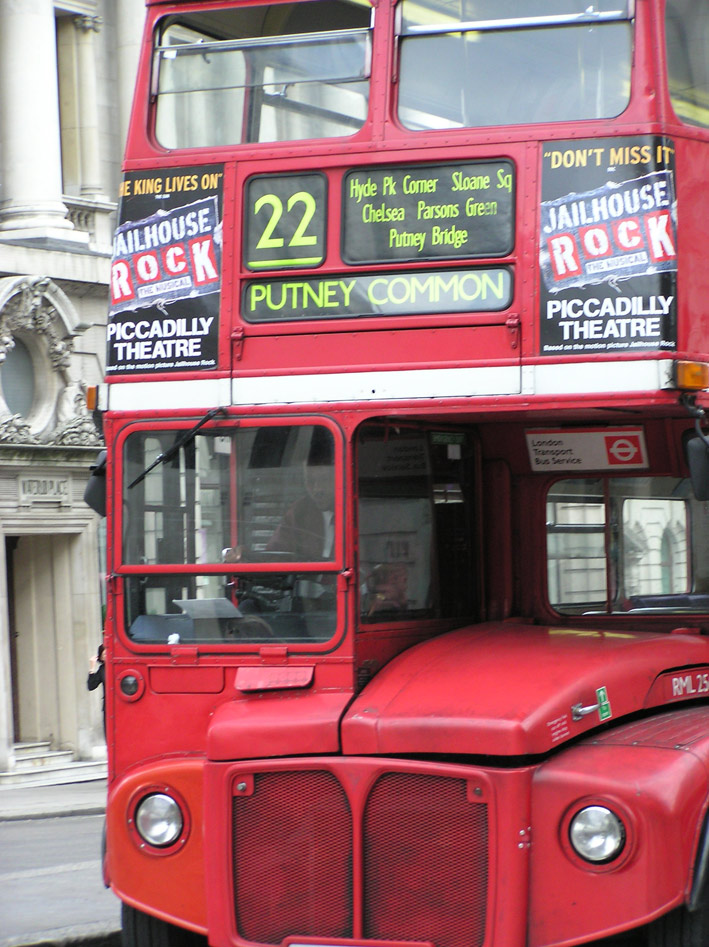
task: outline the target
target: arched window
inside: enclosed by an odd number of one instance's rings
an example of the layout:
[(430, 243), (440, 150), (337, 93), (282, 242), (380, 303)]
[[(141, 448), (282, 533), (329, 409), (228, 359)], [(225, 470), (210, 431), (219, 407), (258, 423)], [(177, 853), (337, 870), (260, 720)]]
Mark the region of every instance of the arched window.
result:
[(17, 414), (24, 418), (28, 418), (31, 414), (35, 399), (35, 376), (34, 367), (30, 351), (21, 339), (14, 337), (14, 345), (8, 351), (0, 369), (0, 384), (6, 405), (12, 414)]

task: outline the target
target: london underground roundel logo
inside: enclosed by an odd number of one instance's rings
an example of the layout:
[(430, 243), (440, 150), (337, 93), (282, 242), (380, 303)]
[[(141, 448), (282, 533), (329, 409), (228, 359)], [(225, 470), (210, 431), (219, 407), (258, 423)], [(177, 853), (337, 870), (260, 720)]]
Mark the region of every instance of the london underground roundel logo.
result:
[(642, 450), (639, 437), (637, 434), (605, 435), (605, 442), (607, 459), (609, 466), (620, 466), (632, 464), (637, 464), (642, 458)]

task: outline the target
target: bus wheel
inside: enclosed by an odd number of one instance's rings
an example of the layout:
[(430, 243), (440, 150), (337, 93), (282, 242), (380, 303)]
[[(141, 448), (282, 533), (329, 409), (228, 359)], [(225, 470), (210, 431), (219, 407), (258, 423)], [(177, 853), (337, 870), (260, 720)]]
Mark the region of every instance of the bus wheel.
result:
[(207, 942), (205, 938), (195, 933), (170, 924), (123, 903), (121, 912), (122, 928), (122, 934), (121, 941), (122, 947), (207, 947)]
[(709, 942), (709, 906), (705, 902), (695, 911), (691, 912), (683, 907), (675, 910), (653, 922), (648, 929), (648, 947), (705, 947)]

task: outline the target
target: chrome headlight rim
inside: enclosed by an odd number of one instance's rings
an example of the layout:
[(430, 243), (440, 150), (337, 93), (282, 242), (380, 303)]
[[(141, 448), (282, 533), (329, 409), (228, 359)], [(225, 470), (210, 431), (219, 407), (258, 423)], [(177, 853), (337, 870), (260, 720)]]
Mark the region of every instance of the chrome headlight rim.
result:
[(153, 792), (144, 796), (138, 803), (135, 810), (135, 821), (136, 829), (142, 840), (152, 847), (162, 849), (170, 847), (175, 844), (182, 834), (184, 827), (184, 820), (180, 806), (176, 799), (167, 792)]
[(571, 852), (586, 865), (591, 868), (601, 869), (618, 866), (629, 853), (630, 832), (627, 820), (619, 807), (606, 800), (587, 800), (574, 806), (569, 814), (566, 834)]
[[(190, 834), (191, 822), (189, 811), (184, 799), (174, 788), (166, 784), (150, 785), (145, 784), (132, 794), (127, 814), (128, 831), (134, 843), (143, 853), (159, 856), (170, 855), (182, 849)], [(161, 811), (160, 806), (164, 806), (162, 812), (163, 816), (174, 817), (174, 822), (171, 829), (163, 831), (159, 829), (152, 836), (146, 825), (146, 816), (149, 824), (151, 815), (149, 807), (157, 804), (157, 808), (151, 814), (159, 820)]]

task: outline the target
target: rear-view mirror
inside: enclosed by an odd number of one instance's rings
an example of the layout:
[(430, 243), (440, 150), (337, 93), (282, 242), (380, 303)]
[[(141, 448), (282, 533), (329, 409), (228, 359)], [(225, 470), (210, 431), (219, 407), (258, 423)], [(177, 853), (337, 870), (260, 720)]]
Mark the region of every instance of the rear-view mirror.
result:
[(690, 473), (690, 479), (696, 499), (700, 501), (709, 500), (709, 442), (698, 434), (688, 438), (685, 442), (685, 454)]
[(91, 468), (91, 473), (84, 492), (84, 502), (93, 510), (101, 516), (106, 516), (106, 464), (107, 454), (106, 450), (102, 450), (98, 455), (96, 463)]

